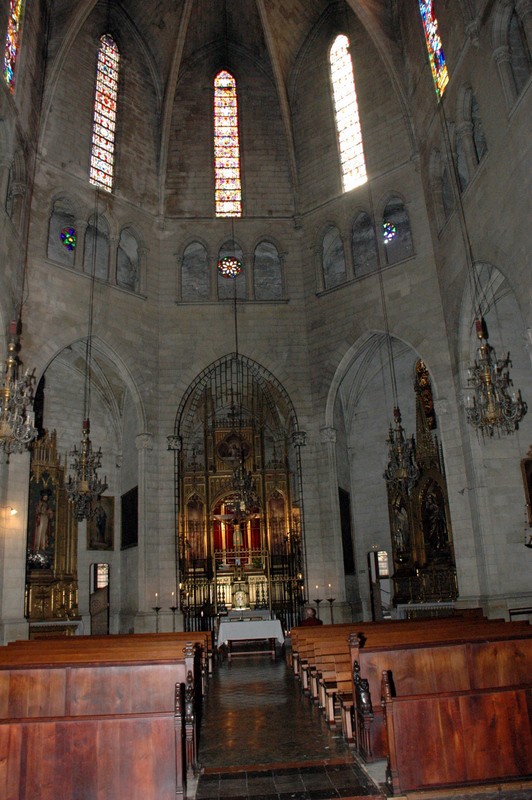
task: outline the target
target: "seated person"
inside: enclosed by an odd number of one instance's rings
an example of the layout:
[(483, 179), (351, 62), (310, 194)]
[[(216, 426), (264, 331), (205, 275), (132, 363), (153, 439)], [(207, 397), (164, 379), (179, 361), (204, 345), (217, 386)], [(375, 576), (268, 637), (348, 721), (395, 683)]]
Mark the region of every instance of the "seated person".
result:
[(315, 609), (312, 607), (306, 607), (304, 619), (298, 624), (301, 626), (311, 626), (322, 625), (323, 623), (322, 619), (317, 618)]

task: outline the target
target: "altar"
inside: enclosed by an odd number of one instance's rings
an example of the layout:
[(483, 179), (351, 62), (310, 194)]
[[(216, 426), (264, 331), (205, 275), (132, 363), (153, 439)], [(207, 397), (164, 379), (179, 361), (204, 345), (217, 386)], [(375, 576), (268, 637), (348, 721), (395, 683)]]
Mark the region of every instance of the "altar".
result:
[[(276, 619), (270, 619), (253, 612), (246, 616), (241, 614), (224, 617), (219, 624), (217, 640), (217, 648), (226, 647), (229, 662), (233, 656), (251, 654), (268, 653), (274, 661), (276, 653), (276, 643), (282, 646), (284, 642), (284, 635), (280, 621)], [(258, 647), (242, 652), (235, 651), (232, 646), (236, 642), (252, 643)]]

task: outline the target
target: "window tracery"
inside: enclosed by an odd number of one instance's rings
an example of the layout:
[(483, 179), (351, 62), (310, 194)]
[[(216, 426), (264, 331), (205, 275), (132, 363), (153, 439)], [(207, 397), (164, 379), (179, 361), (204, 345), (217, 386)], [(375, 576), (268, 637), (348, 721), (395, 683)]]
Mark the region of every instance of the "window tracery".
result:
[(214, 83), (214, 151), (215, 173), (215, 213), (217, 217), (242, 217), (239, 132), (238, 123), (238, 108), (236, 82), (233, 76), (227, 70), (223, 70), (217, 74)]
[(96, 186), (110, 192), (113, 188), (114, 167), (115, 159), (115, 141), (119, 67), (120, 55), (116, 44), (110, 35), (106, 34), (101, 37), (98, 57), (93, 119), (91, 161), (90, 166), (90, 182)]
[(10, 0), (8, 16), (8, 23), (5, 41), (4, 56), (4, 66), (3, 68), (4, 78), (12, 94), (15, 89), (15, 70), (20, 48), (20, 41), (23, 15), (24, 13), (24, 0)]
[(365, 183), (367, 178), (361, 125), (359, 115), (352, 61), (349, 51), (349, 39), (341, 33), (336, 38), (331, 48), (329, 61), (332, 86), (342, 179), (343, 193), (347, 192)]
[(449, 80), (449, 76), (443, 49), (442, 42), (438, 30), (438, 21), (434, 14), (432, 0), (419, 0), (419, 4), (431, 70), (434, 82), (436, 93), (438, 97), (442, 97)]

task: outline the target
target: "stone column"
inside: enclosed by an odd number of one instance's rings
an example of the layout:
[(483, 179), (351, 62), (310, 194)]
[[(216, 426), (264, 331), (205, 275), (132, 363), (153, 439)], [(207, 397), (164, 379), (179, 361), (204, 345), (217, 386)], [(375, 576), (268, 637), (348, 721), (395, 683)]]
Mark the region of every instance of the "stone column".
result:
[[(28, 638), (29, 625), (24, 615), (25, 605), (26, 545), (30, 458), (29, 451), (11, 456), (9, 465), (2, 465), (4, 472), (3, 484), (6, 490), (1, 494), (0, 512), (0, 644), (5, 644), (9, 641)], [(12, 517), (9, 508), (15, 509), (18, 513)]]

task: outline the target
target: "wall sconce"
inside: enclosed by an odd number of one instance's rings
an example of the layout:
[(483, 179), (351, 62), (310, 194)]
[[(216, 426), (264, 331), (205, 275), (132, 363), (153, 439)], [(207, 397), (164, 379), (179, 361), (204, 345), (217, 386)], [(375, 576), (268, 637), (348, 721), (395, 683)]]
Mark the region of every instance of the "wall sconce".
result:
[(15, 508), (11, 506), (1, 506), (0, 508), (6, 512), (6, 515), (13, 516), (17, 514), (18, 514), (18, 510)]

